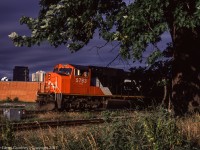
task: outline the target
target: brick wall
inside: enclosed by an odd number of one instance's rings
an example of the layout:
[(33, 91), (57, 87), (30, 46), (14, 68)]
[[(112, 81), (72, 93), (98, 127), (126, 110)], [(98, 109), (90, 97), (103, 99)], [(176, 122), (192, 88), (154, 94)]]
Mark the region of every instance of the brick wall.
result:
[(8, 97), (12, 99), (16, 98), (17, 96), (20, 101), (31, 102), (35, 102), (37, 95), (37, 91), (41, 89), (42, 92), (44, 88), (44, 83), (42, 82), (29, 82), (13, 81), (9, 81), (7, 82), (0, 82), (0, 100), (4, 100)]

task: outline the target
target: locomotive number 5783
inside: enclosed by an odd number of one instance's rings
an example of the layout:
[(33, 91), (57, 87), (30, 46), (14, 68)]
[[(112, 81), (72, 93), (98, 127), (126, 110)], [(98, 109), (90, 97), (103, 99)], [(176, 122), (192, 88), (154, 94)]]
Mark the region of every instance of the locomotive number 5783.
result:
[(87, 79), (81, 78), (76, 78), (76, 83), (83, 83), (81, 84), (87, 83)]

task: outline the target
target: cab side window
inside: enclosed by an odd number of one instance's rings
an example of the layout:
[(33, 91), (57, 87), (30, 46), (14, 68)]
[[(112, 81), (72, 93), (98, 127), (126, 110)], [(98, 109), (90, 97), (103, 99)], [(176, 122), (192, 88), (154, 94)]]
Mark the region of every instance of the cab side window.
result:
[(75, 69), (74, 71), (74, 75), (77, 76), (88, 77), (88, 71), (84, 70)]
[(79, 69), (75, 69), (74, 74), (76, 76), (80, 76), (81, 74)]

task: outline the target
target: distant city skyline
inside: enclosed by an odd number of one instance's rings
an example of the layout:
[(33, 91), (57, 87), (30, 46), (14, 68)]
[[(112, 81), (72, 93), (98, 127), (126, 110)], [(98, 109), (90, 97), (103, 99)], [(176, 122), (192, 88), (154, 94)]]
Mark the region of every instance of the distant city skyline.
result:
[(29, 81), (29, 68), (26, 66), (15, 66), (13, 70), (13, 79), (11, 80), (16, 81)]
[[(39, 46), (34, 46), (30, 48), (26, 47), (15, 47), (12, 42), (7, 36), (12, 32), (16, 32), (22, 35), (25, 34), (29, 34), (30, 32), (25, 25), (20, 25), (19, 21), (20, 17), (25, 16), (37, 17), (39, 10), (39, 0), (30, 1), (24, 0), (19, 0), (15, 1), (11, 0), (4, 1), (0, 1), (0, 21), (1, 19), (0, 28), (0, 78), (6, 76), (10, 79), (12, 79), (12, 71), (15, 66), (26, 66), (30, 69), (30, 74), (39, 70), (47, 71), (52, 71), (54, 66), (59, 63), (65, 64), (72, 63), (70, 64), (89, 65), (106, 66), (111, 61), (115, 58), (119, 50), (118, 46), (115, 49), (115, 43), (111, 43), (107, 45), (101, 49), (97, 49), (96, 46), (101, 46), (105, 44), (105, 42), (97, 36), (95, 36), (88, 45), (79, 51), (75, 53), (71, 53), (65, 46), (61, 46), (57, 48), (51, 47), (48, 43), (44, 43)], [(122, 62), (120, 59), (112, 63), (110, 67), (119, 67), (123, 69), (129, 67), (137, 66), (139, 63), (132, 64), (131, 62), (131, 66), (127, 65), (126, 62)], [(170, 41), (170, 36), (167, 34), (163, 35), (163, 40), (167, 42)], [(159, 46), (164, 47), (162, 44)]]

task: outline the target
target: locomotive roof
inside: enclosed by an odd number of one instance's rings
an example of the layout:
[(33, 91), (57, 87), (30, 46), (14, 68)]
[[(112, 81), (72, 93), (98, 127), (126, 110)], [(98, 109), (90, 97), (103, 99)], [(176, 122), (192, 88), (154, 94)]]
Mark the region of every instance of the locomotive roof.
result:
[(88, 69), (97, 70), (112, 70), (125, 71), (123, 69), (113, 68), (106, 67), (94, 66), (89, 66), (91, 65), (87, 66), (81, 65), (69, 64), (72, 66), (73, 66), (78, 69), (83, 70), (90, 70)]
[(95, 66), (85, 66), (79, 65), (69, 64), (72, 66), (76, 68), (82, 70), (86, 70), (87, 72), (90, 68), (91, 70), (93, 75), (97, 75), (98, 77), (98, 75), (109, 76), (122, 76), (127, 73), (127, 72), (122, 69), (114, 68), (105, 67)]
[(78, 69), (83, 70), (89, 70), (89, 67), (88, 66), (78, 65), (71, 64), (69, 65), (73, 66)]

